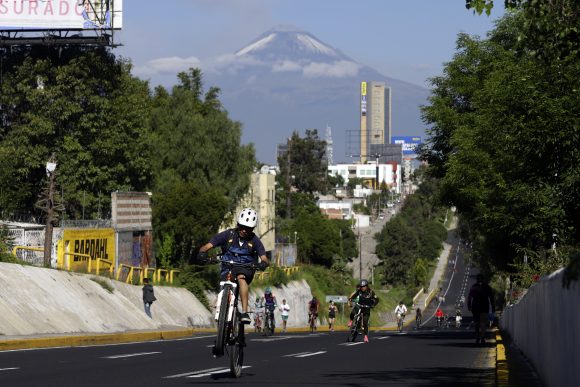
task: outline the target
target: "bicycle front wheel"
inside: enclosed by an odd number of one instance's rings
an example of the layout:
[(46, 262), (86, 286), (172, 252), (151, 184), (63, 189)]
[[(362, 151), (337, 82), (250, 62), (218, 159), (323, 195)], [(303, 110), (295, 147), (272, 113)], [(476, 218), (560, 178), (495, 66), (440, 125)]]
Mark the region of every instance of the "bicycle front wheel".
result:
[(346, 341), (355, 342), (356, 338), (359, 333), (359, 331), (361, 323), (361, 316), (359, 315), (358, 317), (357, 315), (353, 321), (349, 334), (348, 340)]
[(231, 295), (231, 286), (226, 284), (222, 290), (222, 295), (220, 305), (220, 312), (218, 318), (218, 322), (216, 343), (214, 349), (214, 355), (218, 356), (222, 356), (224, 353), (227, 335), (228, 325), (227, 319), (229, 306), (229, 298)]
[(244, 325), (239, 320), (239, 313), (237, 310), (233, 316), (231, 333), (228, 342), (229, 347), (228, 347), (231, 375), (237, 378), (240, 377), (243, 366), (244, 355), (243, 350), (245, 344), (244, 329)]

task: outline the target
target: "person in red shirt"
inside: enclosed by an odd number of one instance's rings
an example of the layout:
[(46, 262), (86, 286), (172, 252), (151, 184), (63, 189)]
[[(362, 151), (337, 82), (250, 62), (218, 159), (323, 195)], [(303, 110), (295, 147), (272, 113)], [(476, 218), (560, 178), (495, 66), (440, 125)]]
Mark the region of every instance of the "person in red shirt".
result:
[(441, 308), (438, 308), (436, 311), (435, 316), (437, 320), (437, 323), (438, 327), (442, 326), (444, 315), (443, 310), (442, 312)]

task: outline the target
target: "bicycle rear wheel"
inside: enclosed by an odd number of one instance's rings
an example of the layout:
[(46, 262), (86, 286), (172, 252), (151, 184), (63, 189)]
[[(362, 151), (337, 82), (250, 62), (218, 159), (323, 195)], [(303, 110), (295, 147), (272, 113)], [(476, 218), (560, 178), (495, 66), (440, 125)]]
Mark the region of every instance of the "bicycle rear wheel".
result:
[(226, 342), (228, 327), (227, 317), (228, 313), (229, 305), (229, 298), (231, 294), (231, 285), (225, 285), (222, 291), (222, 295), (220, 305), (220, 312), (218, 318), (218, 323), (216, 343), (214, 347), (213, 354), (216, 356), (223, 356)]
[(232, 375), (237, 378), (241, 375), (243, 364), (244, 355), (243, 350), (245, 344), (244, 329), (244, 325), (239, 320), (239, 313), (237, 310), (233, 316), (231, 333), (228, 342), (228, 348), (230, 363), (230, 370)]

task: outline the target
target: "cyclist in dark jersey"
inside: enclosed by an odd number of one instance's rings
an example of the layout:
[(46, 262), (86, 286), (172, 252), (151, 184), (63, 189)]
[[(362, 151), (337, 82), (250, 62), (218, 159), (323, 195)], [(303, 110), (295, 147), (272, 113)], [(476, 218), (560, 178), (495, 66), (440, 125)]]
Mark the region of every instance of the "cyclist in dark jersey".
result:
[[(349, 297), (349, 302), (355, 302), (361, 305), (369, 306), (369, 308), (361, 308), (363, 316), (364, 338), (364, 342), (368, 342), (368, 325), (370, 317), (370, 308), (378, 304), (379, 300), (374, 291), (370, 288), (367, 280), (364, 279), (360, 281), (356, 291), (352, 293)], [(358, 311), (359, 307), (355, 305), (350, 315), (350, 320), (347, 326), (351, 327), (353, 318)]]

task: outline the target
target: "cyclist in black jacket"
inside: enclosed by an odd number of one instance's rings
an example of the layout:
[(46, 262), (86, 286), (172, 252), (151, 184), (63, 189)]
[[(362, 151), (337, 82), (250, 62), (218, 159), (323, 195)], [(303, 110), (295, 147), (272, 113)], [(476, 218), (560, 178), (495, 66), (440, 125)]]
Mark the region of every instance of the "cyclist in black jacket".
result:
[[(374, 291), (370, 288), (367, 280), (364, 279), (360, 281), (356, 291), (353, 292), (349, 297), (349, 301), (357, 303), (361, 305), (368, 306), (370, 307), (366, 308), (361, 308), (363, 316), (364, 338), (364, 342), (368, 343), (368, 325), (370, 317), (370, 308), (375, 306), (378, 304), (379, 300)], [(347, 326), (352, 327), (353, 319), (359, 308), (356, 304), (350, 314), (350, 320)]]

